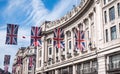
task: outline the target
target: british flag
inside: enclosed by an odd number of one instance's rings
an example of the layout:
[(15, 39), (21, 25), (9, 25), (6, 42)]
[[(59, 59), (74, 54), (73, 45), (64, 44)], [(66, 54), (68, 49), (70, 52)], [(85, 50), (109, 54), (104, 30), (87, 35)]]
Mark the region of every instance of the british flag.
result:
[(55, 28), (54, 31), (54, 39), (53, 37), (54, 41), (54, 47), (59, 48), (64, 48), (64, 40), (63, 42), (64, 38), (64, 31), (60, 28)]
[(41, 40), (42, 34), (41, 36), (42, 32), (42, 28), (40, 27), (32, 27), (31, 32), (31, 45), (34, 46), (41, 46), (42, 44)]
[(4, 58), (4, 66), (7, 65), (11, 64), (10, 63), (10, 55), (5, 55)]
[(19, 67), (22, 63), (22, 56), (18, 56), (17, 59), (17, 64)]
[(17, 35), (19, 26), (17, 25), (11, 24), (7, 24), (7, 31), (6, 40), (6, 44), (17, 45)]
[(7, 73), (8, 71), (8, 67), (9, 69), (8, 65), (5, 65), (4, 69), (4, 73)]
[(84, 35), (84, 31), (76, 30), (75, 33), (75, 48), (80, 49), (82, 52), (85, 48), (85, 42), (84, 37), (85, 39)]
[(12, 68), (12, 74), (15, 74), (16, 70), (16, 67), (14, 65)]

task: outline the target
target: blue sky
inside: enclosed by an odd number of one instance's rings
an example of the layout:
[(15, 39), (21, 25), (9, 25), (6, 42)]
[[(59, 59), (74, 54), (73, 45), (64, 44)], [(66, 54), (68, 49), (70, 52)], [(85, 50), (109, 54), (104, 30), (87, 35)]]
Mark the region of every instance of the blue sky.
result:
[[(3, 63), (4, 55), (6, 54), (10, 54), (11, 56), (11, 61), (10, 61), (11, 63), (9, 71), (11, 71), (11, 67), (13, 62), (14, 57), (16, 53), (20, 47), (26, 47), (30, 45), (30, 34), (31, 26), (40, 26), (45, 20), (49, 20), (51, 21), (61, 18), (63, 16), (69, 11), (73, 8), (73, 5), (78, 5), (80, 1), (81, 0), (0, 0), (0, 59), (1, 57), (0, 62), (0, 68), (3, 68)], [(18, 45), (14, 46), (16, 45), (5, 45), (6, 31), (7, 23), (13, 24), (17, 24), (19, 25), (18, 36)], [(22, 36), (26, 36), (27, 37), (26, 39), (22, 39)]]

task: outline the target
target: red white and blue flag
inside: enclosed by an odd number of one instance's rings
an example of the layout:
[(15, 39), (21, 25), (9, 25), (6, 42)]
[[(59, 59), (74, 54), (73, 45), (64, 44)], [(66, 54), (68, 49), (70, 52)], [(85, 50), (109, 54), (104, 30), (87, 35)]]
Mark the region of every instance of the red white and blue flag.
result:
[(40, 27), (32, 27), (31, 32), (31, 45), (34, 46), (41, 46), (42, 44), (41, 40), (42, 34), (41, 36), (42, 32), (42, 28)]
[(18, 56), (17, 59), (17, 64), (19, 67), (22, 63), (22, 56)]
[(8, 65), (5, 65), (4, 68), (4, 73), (7, 73), (8, 71), (8, 67), (9, 69)]
[(16, 70), (16, 67), (14, 65), (12, 68), (12, 74), (15, 74)]
[(76, 30), (75, 33), (75, 48), (80, 49), (82, 52), (85, 48), (85, 42), (84, 37), (85, 39), (84, 32), (85, 31)]
[(11, 64), (10, 63), (10, 55), (5, 55), (4, 58), (4, 66)]
[(54, 41), (54, 47), (60, 48), (64, 48), (65, 44), (64, 46), (64, 40), (63, 42), (64, 38), (64, 31), (60, 28), (55, 28), (54, 31), (54, 39), (53, 37)]
[(6, 44), (17, 45), (17, 39), (18, 27), (20, 26), (12, 24), (7, 24), (7, 31), (6, 40)]

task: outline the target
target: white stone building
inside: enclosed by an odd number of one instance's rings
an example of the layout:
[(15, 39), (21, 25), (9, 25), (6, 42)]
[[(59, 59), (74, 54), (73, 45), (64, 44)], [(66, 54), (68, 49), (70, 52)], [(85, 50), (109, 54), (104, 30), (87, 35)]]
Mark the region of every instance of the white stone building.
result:
[[(36, 74), (120, 74), (120, 0), (82, 0), (82, 1), (78, 7), (76, 7), (67, 14), (60, 19), (50, 22), (52, 21), (47, 21), (41, 26), (43, 31), (42, 42), (42, 46), (41, 48), (37, 50), (36, 69)], [(85, 44), (86, 46), (84, 52), (79, 51), (74, 51), (74, 29), (80, 29), (85, 31)], [(64, 30), (65, 39), (64, 37), (65, 49), (58, 49), (54, 48), (53, 43), (53, 36), (54, 38), (53, 30), (58, 27), (61, 28)]]
[[(36, 49), (34, 47), (30, 46), (28, 47), (21, 47), (16, 54), (16, 57), (15, 57), (13, 65), (15, 69), (15, 73), (12, 74), (35, 74), (36, 60)], [(32, 67), (29, 67), (29, 58), (32, 57), (33, 58), (32, 65), (33, 63)], [(20, 56), (22, 60), (21, 59), (21, 64), (19, 65), (17, 64), (17, 60), (18, 56)]]

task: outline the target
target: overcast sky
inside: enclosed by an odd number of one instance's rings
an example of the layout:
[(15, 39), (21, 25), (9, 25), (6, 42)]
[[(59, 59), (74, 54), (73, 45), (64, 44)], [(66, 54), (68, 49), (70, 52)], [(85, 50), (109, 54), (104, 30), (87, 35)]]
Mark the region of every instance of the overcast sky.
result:
[[(3, 65), (4, 55), (7, 54), (11, 55), (11, 59), (10, 62), (11, 62), (10, 66), (9, 71), (11, 71), (11, 67), (13, 62), (14, 57), (16, 53), (20, 47), (26, 47), (30, 45), (30, 34), (31, 26), (40, 26), (45, 20), (49, 20), (52, 21), (58, 19), (63, 16), (69, 11), (73, 8), (73, 5), (78, 5), (80, 2), (80, 0), (0, 0), (0, 68), (3, 68)], [(18, 36), (18, 45), (5, 45), (6, 33), (6, 28), (8, 23), (11, 24), (17, 24), (19, 25)], [(22, 36), (27, 36), (27, 38), (26, 39), (22, 39)]]

